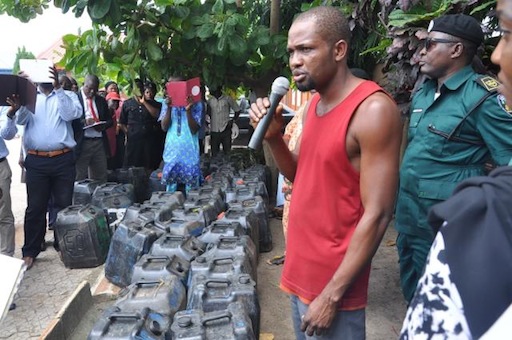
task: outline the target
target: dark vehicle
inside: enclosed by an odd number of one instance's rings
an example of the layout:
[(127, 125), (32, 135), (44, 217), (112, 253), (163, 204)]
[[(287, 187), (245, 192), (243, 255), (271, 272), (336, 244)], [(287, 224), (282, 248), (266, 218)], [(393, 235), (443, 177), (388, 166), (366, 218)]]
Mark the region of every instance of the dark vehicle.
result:
[[(253, 127), (250, 124), (250, 120), (248, 110), (248, 108), (240, 114), (238, 121), (235, 123), (238, 127), (238, 134), (234, 133), (236, 136), (232, 143), (234, 147), (247, 147), (247, 146), (254, 131)], [(283, 103), (284, 108), (283, 112), (284, 122), (285, 127), (288, 124), (295, 114), (295, 111)], [(231, 116), (232, 118), (234, 114), (232, 112)], [(283, 128), (284, 133), (284, 127)]]

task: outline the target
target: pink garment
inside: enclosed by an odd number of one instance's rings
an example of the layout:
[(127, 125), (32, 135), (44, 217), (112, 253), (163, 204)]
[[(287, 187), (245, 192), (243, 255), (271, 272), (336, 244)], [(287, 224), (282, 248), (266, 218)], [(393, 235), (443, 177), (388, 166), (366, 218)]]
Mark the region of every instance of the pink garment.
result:
[(117, 135), (117, 124), (119, 120), (122, 105), (121, 101), (118, 109), (113, 112), (112, 117), (113, 123), (112, 127), (108, 128), (106, 131), (107, 138), (108, 140), (110, 153), (110, 157), (114, 157), (116, 155), (117, 149), (117, 145), (116, 141)]

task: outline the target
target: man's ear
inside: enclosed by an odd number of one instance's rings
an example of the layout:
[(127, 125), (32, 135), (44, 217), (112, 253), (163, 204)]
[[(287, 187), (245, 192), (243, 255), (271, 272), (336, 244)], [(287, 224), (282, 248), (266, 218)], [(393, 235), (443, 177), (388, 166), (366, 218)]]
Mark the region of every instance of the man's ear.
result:
[(453, 47), (452, 58), (457, 58), (461, 56), (464, 52), (465, 46), (462, 44), (464, 43), (456, 43)]
[(335, 43), (334, 52), (334, 56), (336, 61), (339, 61), (343, 59), (346, 59), (348, 52), (348, 45), (346, 41), (342, 39), (341, 39)]

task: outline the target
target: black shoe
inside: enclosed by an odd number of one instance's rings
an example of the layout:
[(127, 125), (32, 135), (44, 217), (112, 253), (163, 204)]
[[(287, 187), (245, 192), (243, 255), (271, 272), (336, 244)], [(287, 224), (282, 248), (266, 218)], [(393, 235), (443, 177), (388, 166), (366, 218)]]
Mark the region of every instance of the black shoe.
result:
[(16, 304), (15, 303), (11, 303), (13, 304), (10, 304), (9, 309), (9, 311), (14, 310), (16, 308)]
[(43, 240), (42, 244), (41, 245), (41, 252), (42, 252), (46, 251), (47, 247), (46, 245), (46, 241)]

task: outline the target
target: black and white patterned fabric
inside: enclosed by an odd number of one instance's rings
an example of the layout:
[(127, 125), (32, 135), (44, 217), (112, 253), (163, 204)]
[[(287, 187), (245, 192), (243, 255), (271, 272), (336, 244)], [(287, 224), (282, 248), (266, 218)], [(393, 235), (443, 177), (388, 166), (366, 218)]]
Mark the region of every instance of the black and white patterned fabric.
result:
[(417, 339), (427, 339), (431, 340), (442, 339), (472, 339), (471, 333), (465, 317), (462, 301), (457, 288), (450, 278), (450, 268), (446, 261), (444, 239), (442, 233), (438, 233), (430, 251), (425, 271), (418, 284), (415, 295), (408, 309), (401, 332), (400, 340)]

